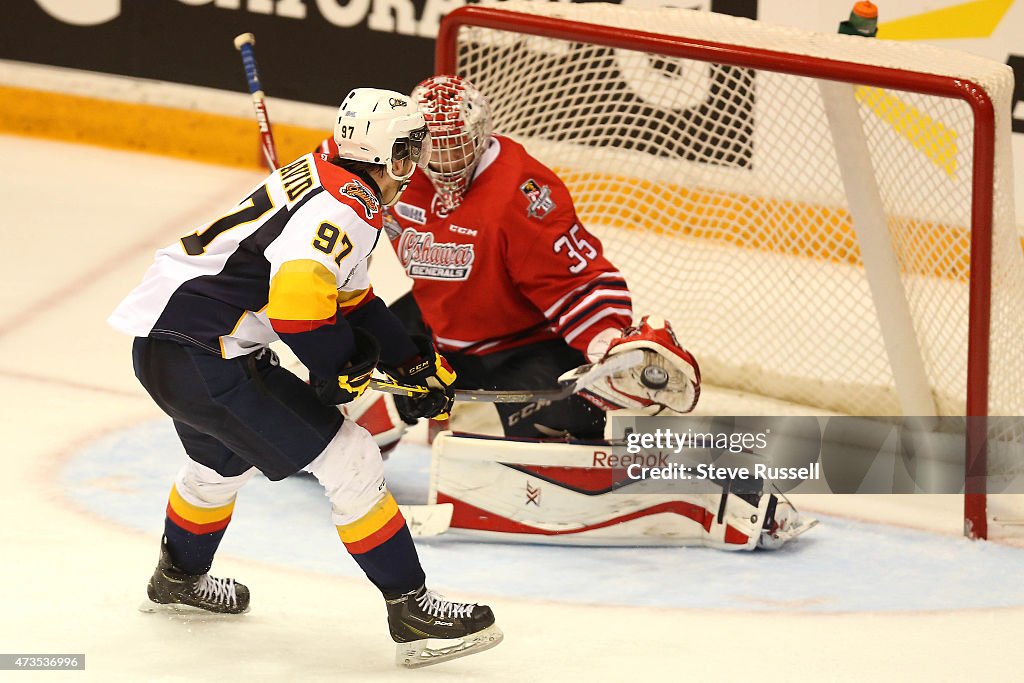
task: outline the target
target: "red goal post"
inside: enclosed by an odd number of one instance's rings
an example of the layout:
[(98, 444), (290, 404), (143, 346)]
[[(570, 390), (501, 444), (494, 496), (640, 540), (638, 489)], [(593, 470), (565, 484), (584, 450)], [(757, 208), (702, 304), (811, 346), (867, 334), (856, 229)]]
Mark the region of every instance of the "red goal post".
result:
[[(443, 19), (438, 36), (435, 72), (467, 76), (492, 100), (497, 131), (518, 139), (565, 178), (587, 227), (599, 226), (609, 255), (627, 274), (639, 312), (658, 312), (671, 319), (702, 363), (708, 382), (839, 413), (972, 416), (967, 422), (965, 530), (971, 537), (986, 537), (986, 416), (1024, 414), (1024, 349), (1014, 333), (1024, 296), (1020, 243), (1013, 217), (1009, 148), (1009, 98), (1014, 79), (1005, 65), (924, 45), (819, 34), (678, 8), (638, 9), (601, 3), (534, 3), (513, 1), (458, 8)], [(802, 360), (845, 345), (831, 360), (804, 366)], [(764, 310), (774, 326), (749, 317), (749, 311)], [(722, 279), (723, 263), (742, 271)], [(764, 294), (791, 280), (794, 290)], [(674, 259), (654, 266), (653, 253)], [(750, 345), (765, 354), (746, 357)], [(601, 137), (610, 128), (620, 137)], [(792, 177), (792, 190), (779, 178)]]

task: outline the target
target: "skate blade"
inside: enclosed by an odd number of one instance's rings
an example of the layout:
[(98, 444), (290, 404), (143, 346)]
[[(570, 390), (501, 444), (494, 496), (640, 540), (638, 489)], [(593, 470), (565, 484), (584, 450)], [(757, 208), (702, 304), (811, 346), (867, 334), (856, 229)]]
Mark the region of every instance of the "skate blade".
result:
[(816, 526), (819, 522), (819, 520), (814, 518), (808, 518), (804, 519), (801, 519), (799, 523), (791, 528), (783, 532), (783, 536), (788, 540), (795, 538)]
[(766, 537), (762, 536), (761, 542), (758, 547), (767, 550), (774, 550), (779, 548), (789, 541), (806, 532), (818, 524), (819, 520), (813, 518), (801, 519), (797, 524), (781, 531), (777, 531), (775, 535)]
[(216, 619), (235, 618), (248, 613), (250, 609), (249, 605), (242, 613), (230, 613), (212, 612), (198, 607), (176, 603), (164, 604), (145, 599), (138, 607), (139, 611), (145, 613), (153, 613), (190, 618)]
[[(503, 632), (493, 623), (491, 626), (460, 639), (428, 639), (398, 644), (396, 650), (396, 664), (404, 668), (418, 668), (441, 663), (487, 650), (497, 646), (503, 639)], [(449, 644), (434, 648), (428, 647), (431, 642)]]

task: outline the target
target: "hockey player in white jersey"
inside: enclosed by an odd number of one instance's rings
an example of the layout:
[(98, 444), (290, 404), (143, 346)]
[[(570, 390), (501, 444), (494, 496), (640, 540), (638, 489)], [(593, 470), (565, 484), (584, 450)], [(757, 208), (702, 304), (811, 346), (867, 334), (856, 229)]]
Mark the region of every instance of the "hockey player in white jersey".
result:
[[(233, 614), (248, 611), (250, 595), (245, 585), (207, 573), (232, 514), (237, 492), (257, 470), (276, 481), (305, 469), (319, 480), (331, 501), (333, 522), (348, 551), (385, 598), (391, 636), (398, 643), (399, 663), (413, 668), (491, 648), (503, 638), (488, 606), (453, 602), (427, 589), (410, 531), (384, 481), (381, 454), (370, 435), (353, 421), (345, 420), (336, 406), (362, 395), (376, 366), (396, 381), (428, 388), (412, 402), (418, 417), (445, 417), (452, 404), (454, 372), (426, 338), (411, 337), (372, 290), (366, 261), (382, 235), (382, 208), (396, 203), (417, 166), (429, 159), (430, 137), (417, 104), (398, 92), (366, 88), (351, 91), (340, 107), (335, 129), (338, 158), (307, 154), (270, 175), (224, 215), (158, 252), (142, 283), (123, 300), (108, 320), (117, 329), (134, 336), (134, 373), (155, 401), (172, 419), (188, 458), (171, 487), (158, 566), (148, 585), (147, 609), (174, 608)], [(268, 344), (281, 339), (311, 372), (309, 384), (278, 365)], [(427, 648), (427, 638), (452, 640), (440, 648)]]

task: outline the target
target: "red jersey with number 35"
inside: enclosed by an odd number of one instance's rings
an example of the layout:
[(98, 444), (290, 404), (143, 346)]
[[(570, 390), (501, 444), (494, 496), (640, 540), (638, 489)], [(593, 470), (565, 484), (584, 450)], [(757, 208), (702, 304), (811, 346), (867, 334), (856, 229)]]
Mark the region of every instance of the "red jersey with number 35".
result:
[(461, 205), (449, 213), (445, 210), (426, 175), (418, 170), (401, 199), (385, 216), (385, 225), (399, 260), (414, 282), (412, 293), (440, 349), (476, 354), (487, 354), (529, 343), (561, 337), (570, 345), (584, 352), (594, 335), (608, 328), (620, 329), (632, 323), (631, 297), (623, 276), (603, 255), (601, 243), (579, 222), (568, 189), (552, 171), (528, 154), (521, 144), (502, 136), (492, 136)]

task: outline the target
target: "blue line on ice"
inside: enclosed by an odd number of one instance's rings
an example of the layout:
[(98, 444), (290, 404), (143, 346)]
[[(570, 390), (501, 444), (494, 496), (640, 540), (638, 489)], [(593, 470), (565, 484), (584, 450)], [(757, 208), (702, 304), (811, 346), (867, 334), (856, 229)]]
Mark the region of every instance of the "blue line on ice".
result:
[[(697, 548), (597, 548), (514, 545), (445, 540), (444, 536), (417, 544), (432, 587), (466, 596), (486, 594), (555, 601), (682, 608), (797, 612), (924, 611), (1024, 605), (1024, 585), (1019, 580), (1024, 550), (837, 518), (825, 518), (820, 526), (778, 552), (731, 553)], [(169, 420), (157, 420), (110, 435), (87, 446), (72, 459), (61, 474), (63, 487), (74, 502), (105, 518), (153, 534), (154, 558), (170, 484), (184, 457)], [(322, 573), (356, 577), (361, 572), (346, 553), (330, 521), (329, 504), (316, 480), (302, 475), (275, 484), (257, 476), (242, 490), (220, 552)], [(425, 502), (430, 448), (420, 444), (402, 444), (387, 463), (388, 483), (400, 503)], [(151, 568), (140, 567), (140, 588)]]

